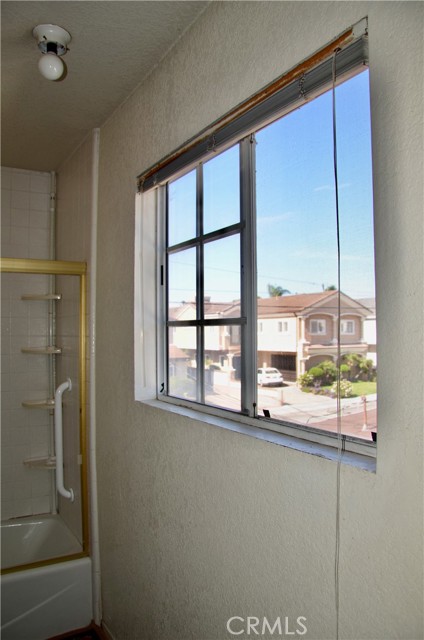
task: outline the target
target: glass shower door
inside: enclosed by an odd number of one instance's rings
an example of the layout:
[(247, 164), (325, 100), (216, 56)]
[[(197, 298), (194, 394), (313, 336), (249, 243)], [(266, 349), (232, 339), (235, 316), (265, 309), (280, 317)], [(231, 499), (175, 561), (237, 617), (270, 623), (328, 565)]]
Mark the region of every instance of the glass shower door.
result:
[[(50, 261), (1, 259), (2, 297), (2, 569), (83, 555), (88, 551), (86, 459), (85, 264)], [(59, 494), (55, 483), (61, 476), (66, 487), (72, 489), (72, 500)], [(59, 436), (55, 419), (58, 408), (62, 409), (62, 429)], [(69, 379), (71, 386), (58, 395), (55, 390)], [(63, 464), (59, 459), (63, 451)]]

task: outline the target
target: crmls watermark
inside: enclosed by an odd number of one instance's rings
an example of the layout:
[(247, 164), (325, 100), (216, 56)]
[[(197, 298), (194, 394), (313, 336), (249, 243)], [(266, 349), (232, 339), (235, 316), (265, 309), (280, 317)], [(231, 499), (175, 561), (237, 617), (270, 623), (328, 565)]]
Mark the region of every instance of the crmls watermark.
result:
[(227, 620), (226, 626), (229, 633), (236, 636), (241, 634), (262, 636), (266, 635), (291, 636), (302, 636), (307, 633), (306, 618), (302, 616), (296, 618), (295, 624), (290, 623), (288, 616), (282, 618), (279, 616), (272, 621), (268, 620), (267, 617), (260, 618), (253, 616), (249, 616), (245, 618), (238, 616), (233, 616)]

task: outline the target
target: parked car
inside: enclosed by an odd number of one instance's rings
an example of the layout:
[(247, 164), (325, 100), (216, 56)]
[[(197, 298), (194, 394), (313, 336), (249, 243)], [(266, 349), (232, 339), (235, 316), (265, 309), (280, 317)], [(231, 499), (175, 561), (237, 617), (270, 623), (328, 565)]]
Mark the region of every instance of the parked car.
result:
[(258, 368), (257, 375), (257, 381), (258, 385), (265, 386), (269, 386), (273, 385), (280, 386), (283, 384), (283, 376), (276, 368), (268, 367), (266, 368)]

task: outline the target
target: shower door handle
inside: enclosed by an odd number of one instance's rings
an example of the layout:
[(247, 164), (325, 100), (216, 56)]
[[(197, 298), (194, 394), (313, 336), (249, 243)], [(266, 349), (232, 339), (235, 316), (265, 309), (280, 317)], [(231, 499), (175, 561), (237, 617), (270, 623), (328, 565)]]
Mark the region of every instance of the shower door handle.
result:
[(63, 467), (63, 431), (62, 408), (62, 396), (64, 391), (71, 391), (72, 387), (71, 380), (68, 378), (65, 382), (58, 386), (55, 393), (54, 418), (55, 438), (56, 460), (56, 489), (59, 494), (73, 502), (74, 500), (74, 493), (72, 489), (67, 490), (64, 486)]

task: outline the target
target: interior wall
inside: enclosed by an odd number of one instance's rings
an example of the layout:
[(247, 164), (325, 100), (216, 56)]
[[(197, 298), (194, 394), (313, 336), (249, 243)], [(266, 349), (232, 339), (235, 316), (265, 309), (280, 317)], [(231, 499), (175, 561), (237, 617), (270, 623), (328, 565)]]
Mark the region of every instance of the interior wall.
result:
[[(214, 427), (133, 401), (133, 260), (135, 176), (243, 100), (317, 50), (364, 16), (369, 16), (379, 354), (379, 430), (377, 474), (341, 466), (340, 638), (365, 640), (416, 639), (422, 636), (423, 591), (422, 388), (422, 85), (422, 4), (411, 2), (214, 2), (138, 89), (101, 129), (98, 237), (97, 426), (103, 609), (105, 622), (116, 638), (214, 639), (229, 637), (225, 624), (230, 616), (288, 617), (292, 632), (297, 616), (305, 616), (309, 639), (335, 638), (334, 571), (337, 469), (333, 462)], [(75, 172), (70, 184), (75, 199), (84, 193), (84, 177)]]
[[(52, 491), (51, 472), (47, 469), (34, 469), (23, 464), (24, 460), (48, 456), (51, 452), (51, 435), (52, 425), (48, 410), (30, 409), (22, 406), (23, 401), (46, 400), (49, 396), (49, 376), (48, 355), (22, 354), (22, 347), (39, 347), (48, 345), (48, 302), (22, 299), (22, 294), (46, 294), (49, 290), (48, 276), (38, 275), (2, 273), (1, 278), (1, 366), (2, 482), (1, 519), (6, 519), (51, 512), (52, 506)], [(1, 174), (2, 209), (1, 214), (1, 257), (49, 259), (50, 246), (50, 173), (30, 171), (2, 167)]]

